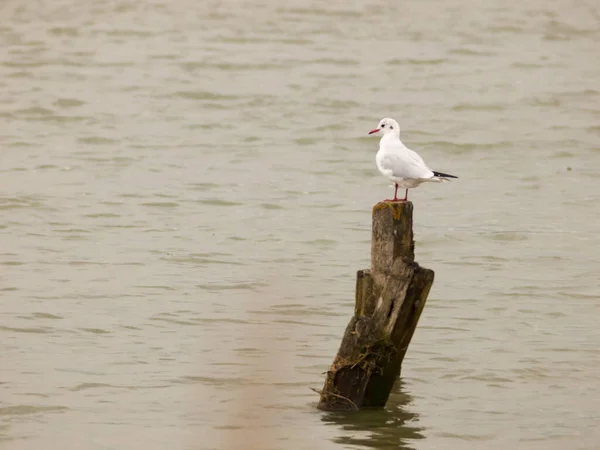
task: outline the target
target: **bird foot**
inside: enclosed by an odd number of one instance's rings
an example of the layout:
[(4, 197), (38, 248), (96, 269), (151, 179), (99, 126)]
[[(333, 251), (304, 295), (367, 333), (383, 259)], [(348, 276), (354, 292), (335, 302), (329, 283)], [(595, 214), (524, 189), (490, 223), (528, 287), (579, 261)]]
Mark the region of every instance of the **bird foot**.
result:
[(388, 199), (382, 200), (385, 202), (403, 202), (408, 200), (406, 199), (401, 199), (395, 198), (397, 199)]

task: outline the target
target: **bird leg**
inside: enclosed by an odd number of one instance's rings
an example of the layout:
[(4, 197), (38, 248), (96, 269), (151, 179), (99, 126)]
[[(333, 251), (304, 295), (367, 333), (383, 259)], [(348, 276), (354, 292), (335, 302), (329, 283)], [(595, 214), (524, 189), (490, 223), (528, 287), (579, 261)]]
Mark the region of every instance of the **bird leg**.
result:
[(398, 184), (395, 184), (395, 189), (394, 198), (392, 199), (387, 199), (383, 201), (388, 202), (407, 201), (408, 192), (408, 189), (405, 189), (405, 197), (402, 199), (397, 198)]
[[(397, 198), (398, 184), (395, 184), (395, 189), (394, 198), (392, 199), (387, 199), (383, 201), (390, 202), (395, 202), (401, 200)], [(406, 200), (406, 199), (407, 198), (403, 199)]]

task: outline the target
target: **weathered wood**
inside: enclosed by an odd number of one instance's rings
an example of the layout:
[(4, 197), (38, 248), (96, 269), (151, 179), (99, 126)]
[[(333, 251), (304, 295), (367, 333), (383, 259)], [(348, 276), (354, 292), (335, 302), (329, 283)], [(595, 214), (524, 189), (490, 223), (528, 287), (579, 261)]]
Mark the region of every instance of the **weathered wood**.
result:
[(378, 297), (378, 293), (374, 286), (374, 281), (371, 275), (371, 271), (367, 269), (357, 271), (355, 310), (355, 316), (370, 316), (374, 309), (377, 295)]
[(372, 269), (357, 271), (355, 312), (347, 327), (340, 347), (326, 378), (318, 407), (325, 410), (353, 410), (365, 407), (381, 407), (385, 405), (394, 383), (399, 375), (403, 359), (416, 327), (434, 278), (433, 271), (420, 267), (414, 260), (414, 247), (412, 227), (412, 204), (408, 202), (396, 203), (379, 203), (373, 207), (373, 238), (371, 255)]
[(413, 206), (411, 202), (380, 202), (373, 207), (371, 258), (371, 271), (376, 283), (383, 285), (395, 259), (399, 257), (405, 257), (414, 261), (414, 245), (412, 224)]

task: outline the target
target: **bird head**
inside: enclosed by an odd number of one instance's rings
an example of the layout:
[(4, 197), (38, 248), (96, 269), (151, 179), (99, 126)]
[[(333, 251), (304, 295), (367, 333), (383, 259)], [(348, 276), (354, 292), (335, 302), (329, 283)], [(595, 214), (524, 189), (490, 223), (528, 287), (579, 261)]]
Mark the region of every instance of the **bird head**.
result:
[(374, 129), (368, 133), (369, 135), (374, 134), (381, 135), (385, 135), (390, 133), (394, 133), (399, 136), (400, 132), (400, 128), (398, 124), (394, 119), (388, 118), (383, 118), (379, 123), (376, 129)]

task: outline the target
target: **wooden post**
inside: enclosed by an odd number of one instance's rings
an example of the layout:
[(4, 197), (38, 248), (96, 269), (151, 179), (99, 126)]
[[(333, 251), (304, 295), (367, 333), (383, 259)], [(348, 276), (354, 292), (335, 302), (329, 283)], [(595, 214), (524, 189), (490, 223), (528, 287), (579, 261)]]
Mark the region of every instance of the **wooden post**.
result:
[(318, 408), (325, 410), (355, 410), (365, 407), (384, 407), (394, 383), (399, 376), (402, 362), (424, 306), (434, 278), (434, 272), (419, 266), (414, 260), (414, 246), (412, 224), (413, 206), (411, 202), (380, 202), (373, 207), (371, 261), (371, 269), (359, 270), (357, 274), (355, 309), (354, 314), (347, 327), (337, 355), (326, 377)]

